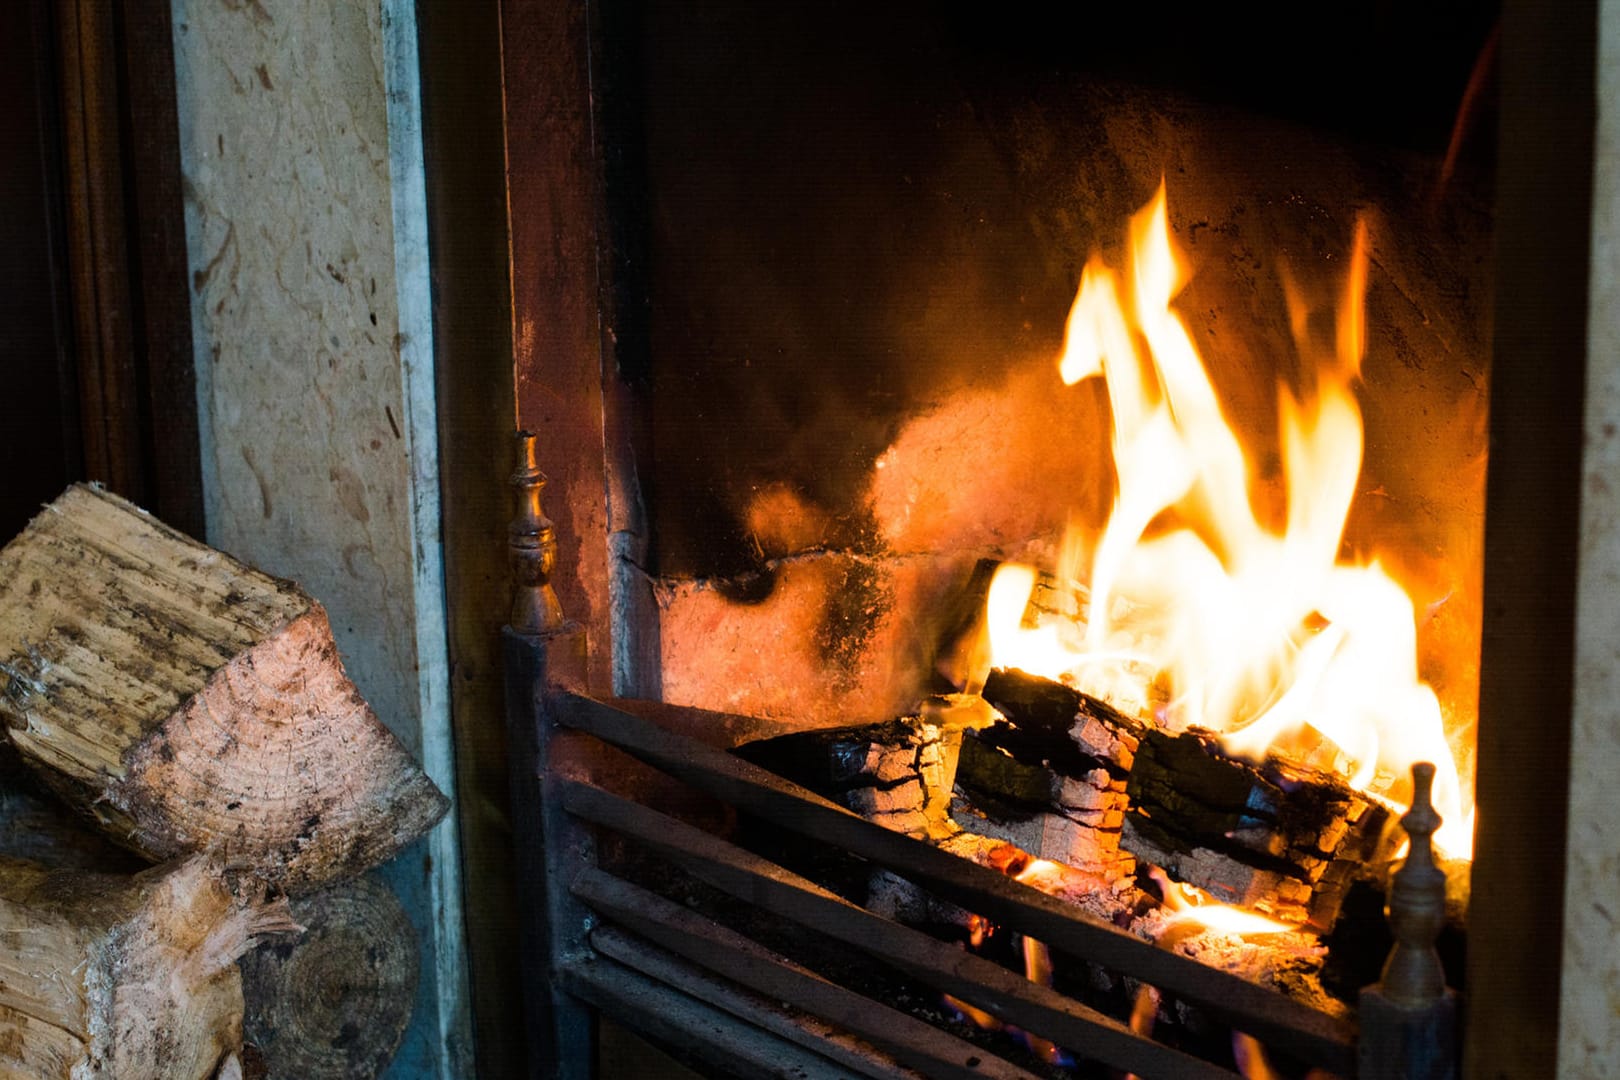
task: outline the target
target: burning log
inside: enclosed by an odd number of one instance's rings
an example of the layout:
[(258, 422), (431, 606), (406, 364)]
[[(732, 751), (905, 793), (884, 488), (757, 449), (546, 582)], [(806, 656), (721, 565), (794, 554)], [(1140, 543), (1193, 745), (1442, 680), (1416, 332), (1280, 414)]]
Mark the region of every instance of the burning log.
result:
[(427, 830), (447, 810), (447, 801), (367, 706), (344, 673), (323, 608), (296, 586), (265, 575), (162, 525), (126, 501), (96, 488), (76, 485), (62, 495), (0, 552), (0, 716), (23, 759), (55, 792), (97, 820), (116, 841), (154, 861), (216, 848), (289, 890), (304, 891), (375, 865)]
[(989, 675), (982, 695), (1006, 718), (968, 735), (962, 743), (952, 810), (955, 821), (969, 831), (1002, 839), (1032, 854), (1115, 881), (1134, 871), (1134, 859), (1119, 846), (1128, 803), (1127, 779), (1143, 727), (1113, 709), (1066, 686), (1013, 671), (996, 670)]
[[(1384, 808), (1332, 775), (1271, 756), (1256, 766), (1225, 755), (1214, 735), (1193, 731), (1176, 734), (1143, 724), (1068, 686), (1015, 671), (996, 670), (986, 680), (984, 695), (1011, 723), (978, 733), (979, 740), (1002, 752), (997, 757), (981, 753), (971, 740), (964, 747), (957, 783), (978, 806), (1033, 806), (1044, 800), (1089, 829), (1092, 850), (1163, 867), (1173, 878), (1199, 886), (1224, 902), (1251, 907), (1323, 930), (1332, 926), (1347, 889), (1378, 854), (1390, 819)], [(998, 834), (1029, 851), (1085, 868), (1086, 850), (1077, 863), (1050, 844), (1037, 842), (1034, 828), (1028, 825)], [(1089, 783), (1098, 810), (1074, 815)]]
[(295, 931), (284, 902), (240, 898), (227, 887), (216, 859), (195, 855), (127, 878), (78, 870), (49, 870), (26, 861), (0, 858), (0, 919), (5, 947), (0, 949), (0, 1075), (66, 1078), (83, 1074), (199, 1080), (216, 1075), (242, 1047), (243, 992), (235, 962), (260, 934)]
[(1139, 745), (1128, 786), (1131, 804), (1120, 843), (1140, 859), (1163, 867), (1173, 878), (1203, 887), (1223, 902), (1251, 907), (1324, 930), (1332, 926), (1346, 890), (1365, 865), (1376, 858), (1390, 819), (1384, 807), (1352, 789), (1337, 777), (1271, 756), (1256, 766), (1225, 755), (1214, 735), (1194, 729), (1179, 734), (1149, 729)]

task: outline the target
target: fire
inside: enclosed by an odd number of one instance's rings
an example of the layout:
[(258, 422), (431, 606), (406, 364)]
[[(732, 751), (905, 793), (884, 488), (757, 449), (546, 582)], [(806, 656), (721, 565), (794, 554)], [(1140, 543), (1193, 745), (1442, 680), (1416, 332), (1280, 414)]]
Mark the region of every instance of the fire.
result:
[(1189, 272), (1171, 243), (1164, 185), (1155, 197), (1130, 223), (1128, 269), (1120, 275), (1097, 255), (1085, 266), (1058, 369), (1066, 385), (1101, 376), (1111, 405), (1116, 493), (1111, 515), (1100, 536), (1069, 536), (1056, 572), (1060, 581), (1087, 581), (1090, 601), (1084, 629), (1025, 619), (1036, 571), (1024, 565), (1005, 564), (992, 583), (987, 614), (993, 664), (1064, 680), (1115, 702), (1161, 702), (1158, 720), (1177, 729), (1196, 725), (1222, 733), (1231, 753), (1253, 756), (1301, 742), (1308, 728), (1337, 747), (1334, 763), (1359, 788), (1377, 791), (1402, 783), (1416, 760), (1436, 763), (1435, 804), (1447, 822), (1435, 841), (1454, 857), (1472, 853), (1472, 817), (1446, 737), (1438, 698), (1418, 674), (1414, 602), (1376, 558), (1357, 563), (1341, 559), (1342, 538), (1362, 466), (1361, 410), (1353, 390), (1365, 349), (1364, 297), (1368, 276), (1367, 229), (1358, 223), (1332, 348), (1314, 348), (1307, 332), (1308, 312), (1289, 280), (1290, 313), (1302, 359), (1315, 365), (1305, 394), (1278, 383), (1280, 441), (1285, 475), (1286, 514), (1280, 530), (1257, 519), (1250, 489), (1251, 466), (1174, 302)]
[(1192, 924), (1215, 932), (1237, 937), (1243, 937), (1290, 932), (1298, 928), (1218, 901), (1206, 892), (1190, 884), (1173, 882), (1160, 867), (1149, 868), (1149, 875), (1159, 886), (1164, 904), (1173, 914), (1163, 925), (1163, 931), (1182, 925)]
[[(1031, 1051), (1048, 1064), (1073, 1065), (1073, 1058), (1055, 1043), (1003, 1022), (981, 1009), (950, 994), (944, 994), (944, 1002), (963, 1018), (986, 1030), (1003, 1030), (1020, 1038)], [(1021, 934), (1021, 949), (1026, 978), (1043, 986), (1052, 987), (1053, 969), (1050, 954), (1046, 944)], [(1040, 859), (1031, 859), (1022, 868), (1011, 874), (1016, 881), (1034, 884), (1055, 869), (1056, 864)], [(980, 948), (987, 937), (994, 933), (994, 926), (981, 916), (973, 914), (969, 916), (970, 943), (974, 949)]]

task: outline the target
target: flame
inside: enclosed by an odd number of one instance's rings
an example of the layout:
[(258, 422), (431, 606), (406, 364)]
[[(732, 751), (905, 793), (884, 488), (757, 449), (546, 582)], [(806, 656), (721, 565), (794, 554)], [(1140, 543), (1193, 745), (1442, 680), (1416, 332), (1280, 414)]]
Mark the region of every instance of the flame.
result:
[(1131, 219), (1129, 270), (1121, 276), (1096, 255), (1086, 265), (1068, 323), (1058, 371), (1066, 385), (1102, 376), (1112, 409), (1116, 497), (1101, 537), (1068, 537), (1056, 577), (1089, 582), (1090, 604), (1083, 630), (1025, 617), (1037, 576), (1033, 567), (1006, 563), (992, 581), (987, 616), (992, 664), (1061, 679), (1111, 701), (1150, 702), (1152, 683), (1168, 683), (1171, 697), (1158, 718), (1177, 729), (1196, 725), (1222, 733), (1229, 752), (1250, 757), (1290, 745), (1312, 729), (1338, 747), (1338, 766), (1355, 786), (1372, 791), (1402, 784), (1414, 761), (1437, 764), (1434, 802), (1446, 822), (1435, 842), (1454, 858), (1472, 854), (1472, 816), (1446, 736), (1438, 698), (1418, 674), (1414, 602), (1378, 560), (1341, 561), (1340, 547), (1362, 464), (1362, 417), (1351, 383), (1359, 377), (1366, 346), (1367, 229), (1358, 222), (1331, 348), (1312, 345), (1308, 312), (1290, 278), (1283, 281), (1300, 355), (1315, 366), (1306, 394), (1279, 383), (1278, 404), (1287, 511), (1280, 531), (1257, 520), (1249, 486), (1251, 468), (1174, 301), (1190, 273), (1171, 243), (1163, 183), (1150, 203)]
[(1248, 1080), (1280, 1080), (1279, 1074), (1273, 1070), (1261, 1044), (1254, 1037), (1235, 1030), (1232, 1034), (1232, 1045), (1235, 1063), (1240, 1074)]
[[(1004, 1022), (981, 1009), (950, 994), (942, 996), (946, 1005), (982, 1029), (992, 1031), (1003, 1030), (1021, 1039), (1030, 1050), (1049, 1065), (1072, 1066), (1075, 1060), (1064, 1050), (1052, 1042)], [(1021, 950), (1027, 979), (1045, 987), (1052, 987), (1053, 968), (1049, 950), (1045, 944), (1026, 935), (1021, 935)], [(1057, 870), (1057, 864), (1034, 857), (1009, 876), (1020, 882), (1033, 883)], [(978, 949), (987, 937), (994, 933), (994, 926), (980, 915), (969, 914), (970, 941), (973, 948)]]
[(1291, 932), (1298, 928), (1215, 900), (1211, 895), (1191, 884), (1172, 882), (1161, 867), (1148, 867), (1149, 876), (1159, 885), (1164, 904), (1173, 913), (1163, 924), (1161, 934), (1175, 927), (1191, 924), (1231, 936), (1242, 937)]

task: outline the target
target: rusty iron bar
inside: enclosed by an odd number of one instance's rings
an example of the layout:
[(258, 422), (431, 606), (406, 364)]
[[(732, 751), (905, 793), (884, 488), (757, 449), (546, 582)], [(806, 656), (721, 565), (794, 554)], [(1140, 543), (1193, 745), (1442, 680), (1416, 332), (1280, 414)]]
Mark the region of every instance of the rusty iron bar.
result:
[(603, 926), (590, 933), (591, 944), (599, 953), (794, 1044), (821, 1055), (868, 1080), (930, 1080), (927, 1076), (903, 1065), (865, 1041), (814, 1016), (762, 996), (708, 972), (704, 968), (616, 926)]
[(867, 911), (797, 875), (732, 844), (640, 804), (578, 780), (560, 782), (562, 807), (577, 817), (642, 842), (702, 880), (738, 898), (855, 947), (902, 970), (940, 990), (962, 998), (1001, 1019), (1110, 1066), (1149, 1077), (1183, 1080), (1236, 1080), (1236, 1074), (1139, 1035), (1120, 1022), (984, 958)]
[(575, 880), (574, 893), (599, 913), (664, 948), (752, 990), (835, 1024), (937, 1080), (1036, 1080), (1034, 1075), (916, 1018), (847, 989), (774, 954), (750, 938), (632, 884), (598, 870), (586, 870)]
[(1052, 947), (1147, 982), (1165, 992), (1199, 1003), (1214, 1016), (1278, 1049), (1347, 1077), (1356, 1074), (1356, 1025), (1329, 1015), (1238, 977), (1159, 948), (1120, 929), (1084, 915), (1055, 897), (923, 842), (892, 832), (768, 771), (607, 704), (570, 693), (560, 693), (551, 704), (558, 722), (594, 735), (708, 793), (785, 828), (869, 860), (897, 872), (960, 906), (1045, 942)]
[[(744, 1020), (740, 1020), (659, 980), (607, 959), (601, 958), (557, 969), (556, 989), (592, 1006), (602, 1014), (664, 1046), (674, 1048), (727, 1075), (756, 1077), (760, 1080), (861, 1080), (852, 1071)], [(702, 973), (691, 969), (690, 978), (703, 979)]]

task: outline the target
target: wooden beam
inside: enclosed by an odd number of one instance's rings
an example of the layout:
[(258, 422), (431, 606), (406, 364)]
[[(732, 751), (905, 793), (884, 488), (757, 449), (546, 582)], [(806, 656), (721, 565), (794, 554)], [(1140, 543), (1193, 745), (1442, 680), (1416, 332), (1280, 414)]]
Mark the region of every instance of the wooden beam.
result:
[(562, 804), (570, 813), (645, 843), (697, 877), (733, 895), (855, 947), (947, 993), (957, 996), (1001, 1019), (1064, 1046), (1082, 1048), (1086, 1057), (1147, 1077), (1186, 1080), (1232, 1080), (1235, 1074), (1131, 1032), (1124, 1024), (984, 958), (868, 912), (805, 879), (714, 836), (588, 784), (562, 781)]
[(1087, 917), (1055, 897), (921, 842), (880, 827), (802, 788), (728, 754), (659, 729), (651, 723), (588, 698), (560, 692), (554, 705), (557, 721), (588, 732), (725, 801), (789, 829), (892, 869), (963, 907), (1032, 936), (1057, 949), (1141, 979), (1167, 992), (1193, 1001), (1264, 1042), (1345, 1075), (1353, 1073), (1355, 1027), (1236, 976), (1161, 949), (1111, 925)]
[[(1032, 1074), (920, 1020), (847, 989), (772, 953), (751, 939), (636, 886), (598, 870), (588, 870), (575, 883), (574, 892), (601, 914), (687, 959), (768, 997), (833, 1022), (838, 1030), (850, 1031), (931, 1077), (943, 1080), (1035, 1080)], [(599, 946), (604, 931), (597, 931), (592, 941)]]
[(422, 87), (422, 127), (433, 288), (432, 322), (439, 429), (439, 469), (457, 814), (465, 877), (466, 934), (478, 1074), (490, 1077), (528, 1077), (520, 954), (516, 942), (522, 913), (514, 870), (506, 733), (504, 723), (501, 625), (511, 597), (505, 549), (497, 542), (511, 517), (512, 425), (502, 420), (513, 415), (512, 302), (506, 192), (500, 6), (497, 0), (418, 0), (416, 6)]

